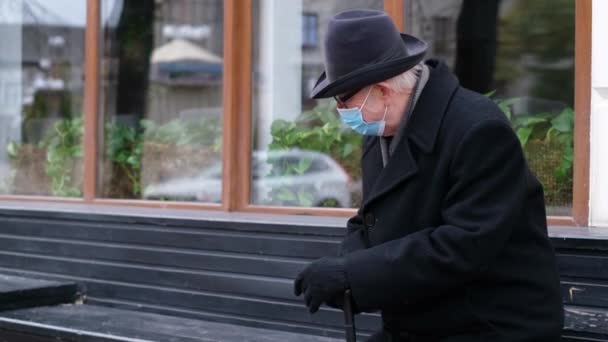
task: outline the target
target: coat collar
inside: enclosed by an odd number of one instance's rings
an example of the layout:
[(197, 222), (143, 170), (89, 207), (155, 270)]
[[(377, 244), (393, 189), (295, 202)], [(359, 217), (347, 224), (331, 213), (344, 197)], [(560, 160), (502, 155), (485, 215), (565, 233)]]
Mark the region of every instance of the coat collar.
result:
[[(410, 146), (410, 140), (424, 152), (429, 153), (433, 150), (442, 121), (443, 117), (458, 86), (458, 82), (455, 76), (451, 73), (446, 65), (435, 60), (430, 60), (426, 62), (431, 71), (427, 82), (405, 127), (404, 136), (399, 142), (389, 162), (381, 171), (363, 205), (367, 206), (376, 199), (389, 191), (418, 172), (418, 167)], [(379, 153), (379, 144), (372, 142), (367, 145), (366, 150), (373, 147)], [(364, 161), (368, 151), (364, 151)]]
[(458, 81), (445, 64), (436, 60), (429, 60), (425, 63), (430, 67), (430, 75), (428, 80), (413, 111), (408, 123), (405, 128), (405, 135), (409, 137), (420, 149), (429, 154), (433, 149), (442, 120), (452, 98), (454, 93), (459, 86)]

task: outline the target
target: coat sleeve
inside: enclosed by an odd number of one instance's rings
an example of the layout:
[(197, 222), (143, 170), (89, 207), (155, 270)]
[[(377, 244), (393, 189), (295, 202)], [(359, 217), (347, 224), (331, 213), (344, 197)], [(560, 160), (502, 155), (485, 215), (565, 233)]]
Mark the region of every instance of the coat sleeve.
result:
[(450, 167), (450, 187), (444, 198), (441, 212), (443, 225), (425, 228), (399, 239), (389, 241), (365, 250), (357, 251), (346, 256), (346, 273), (357, 307), (362, 311), (371, 311), (393, 306), (397, 303), (411, 303), (429, 297), (440, 295), (454, 288), (461, 287), (487, 268), (506, 243), (523, 209), (528, 173), (526, 163), (518, 140), (508, 123), (497, 119), (485, 119), (469, 129), (454, 151)]
[(352, 252), (363, 249), (368, 248), (367, 238), (362, 217), (359, 212), (357, 215), (350, 218), (347, 223), (347, 234), (343, 240), (340, 245), (339, 251), (339, 255), (343, 256)]

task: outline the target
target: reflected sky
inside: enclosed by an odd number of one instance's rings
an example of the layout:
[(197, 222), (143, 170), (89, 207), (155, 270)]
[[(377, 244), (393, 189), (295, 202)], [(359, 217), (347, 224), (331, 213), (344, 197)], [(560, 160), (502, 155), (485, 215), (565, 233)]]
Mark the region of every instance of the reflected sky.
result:
[[(33, 24), (55, 26), (69, 26), (84, 27), (86, 20), (86, 0), (0, 0), (0, 24)], [(103, 0), (102, 21), (107, 21), (116, 5), (122, 7), (123, 0)], [(112, 25), (114, 20), (110, 19), (110, 25)]]

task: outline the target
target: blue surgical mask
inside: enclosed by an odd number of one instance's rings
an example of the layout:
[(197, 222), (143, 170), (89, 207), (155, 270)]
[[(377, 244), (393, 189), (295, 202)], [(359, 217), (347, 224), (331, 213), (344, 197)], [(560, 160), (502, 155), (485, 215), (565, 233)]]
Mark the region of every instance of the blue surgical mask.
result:
[(384, 132), (386, 124), (385, 120), (388, 107), (386, 107), (383, 119), (379, 121), (370, 122), (366, 122), (363, 118), (362, 110), (373, 88), (371, 86), (360, 108), (359, 107), (347, 108), (336, 108), (343, 122), (352, 129), (362, 135), (378, 136), (382, 136)]

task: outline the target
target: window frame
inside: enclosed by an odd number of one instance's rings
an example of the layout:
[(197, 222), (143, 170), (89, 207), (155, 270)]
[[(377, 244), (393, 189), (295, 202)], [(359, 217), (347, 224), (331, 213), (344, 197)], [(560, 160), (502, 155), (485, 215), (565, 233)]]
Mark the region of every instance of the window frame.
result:
[[(179, 209), (218, 210), (228, 212), (281, 214), (301, 214), (319, 216), (349, 217), (355, 214), (357, 209), (298, 207), (285, 207), (254, 205), (250, 203), (251, 187), (250, 172), (251, 168), (252, 132), (251, 104), (252, 40), (252, 0), (224, 0), (224, 33), (223, 90), (222, 185), (222, 204), (139, 200), (97, 198), (97, 186), (99, 139), (99, 130), (104, 126), (99, 124), (100, 110), (99, 77), (102, 35), (101, 20), (101, 0), (87, 0), (85, 39), (84, 125), (83, 198), (68, 198), (37, 196), (0, 195), (0, 201), (28, 201), (78, 203), (101, 205), (121, 205), (127, 213), (130, 206)], [(591, 36), (592, 0), (575, 0), (575, 106), (573, 188), (572, 216), (548, 216), (549, 225), (587, 226), (589, 215), (590, 106), (591, 102)], [(393, 19), (399, 29), (404, 30), (405, 2), (410, 0), (384, 0), (384, 9)]]
[[(317, 49), (320, 43), (319, 40), (319, 27), (318, 14), (304, 11), (302, 14), (303, 27), (302, 48), (305, 49)], [(314, 42), (309, 41), (308, 39), (311, 32), (308, 30), (313, 30), (312, 35), (314, 35)]]

